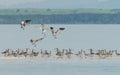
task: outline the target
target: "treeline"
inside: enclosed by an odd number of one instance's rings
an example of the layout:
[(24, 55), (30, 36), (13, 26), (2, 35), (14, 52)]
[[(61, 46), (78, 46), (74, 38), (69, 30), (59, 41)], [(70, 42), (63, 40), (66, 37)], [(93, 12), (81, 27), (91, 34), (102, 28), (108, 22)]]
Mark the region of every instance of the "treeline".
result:
[(34, 24), (38, 24), (42, 23), (49, 24), (120, 24), (120, 13), (110, 14), (99, 14), (95, 13), (97, 14), (93, 13), (81, 13), (77, 14), (59, 14), (43, 15), (38, 14), (28, 15), (0, 15), (0, 24), (18, 24), (23, 20), (27, 19), (31, 19), (33, 21), (30, 23)]

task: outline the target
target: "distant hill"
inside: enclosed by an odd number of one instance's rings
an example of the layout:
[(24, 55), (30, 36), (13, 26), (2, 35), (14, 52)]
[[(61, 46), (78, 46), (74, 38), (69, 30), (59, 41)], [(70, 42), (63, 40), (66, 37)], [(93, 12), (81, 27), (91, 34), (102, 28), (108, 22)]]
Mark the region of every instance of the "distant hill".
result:
[(75, 10), (71, 9), (34, 9), (31, 8), (27, 9), (0, 9), (0, 24), (17, 24), (21, 22), (23, 20), (27, 19), (31, 19), (33, 24), (45, 23), (54, 24), (120, 24), (120, 9), (81, 9), (83, 8), (79, 9), (73, 9)]
[(112, 9), (114, 10), (110, 9), (91, 9), (93, 8), (89, 9), (91, 8), (87, 9), (88, 8), (84, 9), (80, 8), (82, 9), (37, 9), (33, 8), (35, 9), (30, 8), (28, 9), (0, 9), (0, 15), (33, 15), (37, 14), (42, 15), (46, 15), (61, 14), (76, 14), (87, 13), (91, 13), (106, 14), (112, 14), (116, 13), (120, 11), (119, 9)]

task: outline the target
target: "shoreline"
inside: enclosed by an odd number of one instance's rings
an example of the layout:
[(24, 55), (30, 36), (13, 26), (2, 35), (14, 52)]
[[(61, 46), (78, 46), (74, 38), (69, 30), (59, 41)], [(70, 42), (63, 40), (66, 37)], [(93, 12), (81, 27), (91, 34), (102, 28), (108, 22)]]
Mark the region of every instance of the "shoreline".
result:
[(0, 60), (15, 60), (20, 59), (24, 59), (24, 57), (12, 57), (0, 56)]
[(95, 56), (97, 57), (93, 56), (95, 57), (89, 57), (85, 58), (87, 57), (82, 58), (77, 56), (72, 56), (69, 58), (66, 56), (60, 57), (56, 56), (55, 58), (55, 56), (47, 57), (48, 56), (44, 57), (39, 56), (37, 57), (17, 57), (9, 56), (11, 57), (7, 56), (0, 56), (0, 60), (17, 60), (21, 59), (19, 60), (24, 59), (32, 59), (45, 60), (46, 62), (46, 58), (48, 60), (119, 60), (120, 58), (120, 56), (116, 56), (110, 57), (102, 58)]

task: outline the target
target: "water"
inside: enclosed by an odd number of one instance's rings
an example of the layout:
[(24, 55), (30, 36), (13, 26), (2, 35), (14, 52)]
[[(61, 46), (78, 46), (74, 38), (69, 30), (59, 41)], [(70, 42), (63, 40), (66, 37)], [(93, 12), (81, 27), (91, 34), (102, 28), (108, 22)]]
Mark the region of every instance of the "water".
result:
[[(0, 49), (1, 53), (4, 49), (8, 48), (15, 49), (22, 48), (20, 49), (31, 48), (38, 50), (43, 49), (52, 50), (53, 54), (55, 52), (54, 48), (61, 48), (59, 49), (66, 48), (72, 48), (73, 50), (73, 52), (77, 52), (80, 49), (89, 50), (87, 49), (93, 48), (94, 50), (103, 49), (112, 50), (116, 50), (114, 49), (120, 50), (119, 43), (120, 45), (120, 39), (119, 41), (120, 35), (119, 36), (120, 31), (120, 25), (47, 25), (47, 27), (53, 26), (58, 28), (59, 27), (64, 27), (67, 29), (66, 30), (61, 32), (59, 36), (55, 40), (54, 38), (49, 31), (48, 29), (47, 31), (45, 40), (42, 41), (38, 43), (36, 47), (32, 46), (30, 42), (29, 41), (32, 37), (32, 39), (36, 39), (43, 36), (40, 31), (39, 29), (39, 25), (31, 25), (26, 27), (25, 30), (22, 30), (19, 25), (0, 25)], [(120, 74), (120, 70), (119, 72), (120, 66), (120, 60), (112, 59), (96, 59), (98, 60), (82, 59), (76, 58), (61, 60), (49, 58), (50, 59), (42, 59), (38, 57), (36, 58), (27, 58), (23, 59), (7, 60), (0, 60), (0, 74), (3, 75), (97, 75), (115, 75)], [(0, 55), (1, 56), (3, 56), (4, 55)]]
[[(0, 65), (0, 74), (3, 75), (29, 75), (27, 74), (31, 75), (35, 75), (33, 74), (38, 75), (74, 75), (72, 74), (77, 75), (87, 75), (91, 74), (92, 75), (97, 75), (95, 74), (99, 75), (103, 74), (104, 75), (109, 75), (107, 74), (112, 75), (119, 74), (120, 64), (118, 62), (120, 61), (101, 61), (97, 62), (99, 61), (83, 62), (84, 61), (77, 63), (40, 63), (42, 64), (38, 63), (31, 62), (27, 63), (29, 62), (24, 63), (26, 62), (22, 63), (24, 62), (20, 63), (15, 63), (16, 62), (15, 60), (14, 63), (7, 63), (1, 64)], [(12, 62), (14, 62), (12, 61), (10, 61)]]

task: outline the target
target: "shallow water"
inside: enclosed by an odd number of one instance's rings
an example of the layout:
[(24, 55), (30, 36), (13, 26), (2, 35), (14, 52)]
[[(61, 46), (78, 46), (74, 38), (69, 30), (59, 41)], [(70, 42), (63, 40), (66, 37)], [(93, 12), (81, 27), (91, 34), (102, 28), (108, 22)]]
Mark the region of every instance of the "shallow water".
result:
[[(120, 34), (119, 36), (120, 31), (120, 25), (47, 25), (47, 27), (53, 26), (58, 28), (59, 27), (64, 27), (67, 29), (66, 30), (61, 32), (59, 36), (55, 39), (51, 36), (51, 32), (48, 30), (47, 29), (45, 41), (44, 39), (42, 42), (37, 43), (37, 47), (32, 46), (29, 41), (31, 38), (36, 39), (43, 36), (40, 31), (39, 29), (39, 25), (30, 25), (25, 28), (25, 30), (22, 30), (19, 25), (0, 25), (0, 49), (1, 53), (4, 49), (8, 48), (15, 49), (22, 48), (20, 49), (30, 48), (35, 49), (38, 51), (41, 49), (53, 50), (52, 51), (54, 54), (55, 52), (54, 48), (58, 48), (57, 47), (61, 49), (64, 48), (72, 48), (73, 50), (73, 52), (77, 52), (80, 49), (89, 50), (87, 49), (93, 48), (94, 50), (103, 49), (112, 50), (116, 50), (114, 49), (120, 50), (120, 45), (119, 47), (120, 41), (119, 42)], [(60, 59), (41, 59), (37, 57), (38, 58), (27, 58), (23, 59), (7, 60), (0, 60), (0, 74), (3, 75), (48, 75), (97, 75), (116, 75), (120, 74), (120, 59), (106, 59), (98, 60), (92, 59), (94, 60), (88, 59), (76, 59), (75, 57), (71, 59), (64, 59), (66, 60)], [(0, 56), (4, 56), (2, 55), (0, 55)]]
[[(78, 63), (79, 62), (73, 63), (75, 62), (69, 63), (55, 63), (57, 62), (51, 63), (35, 63), (34, 61), (32, 62), (27, 62), (29, 61), (18, 63), (19, 59), (16, 63), (16, 61), (9, 61), (9, 63), (0, 64), (0, 74), (5, 75), (29, 75), (27, 74), (31, 75), (35, 74), (36, 75), (74, 75), (72, 74), (77, 75), (97, 75), (95, 74), (99, 75), (103, 74), (104, 75), (109, 75), (107, 74), (111, 75), (120, 74), (119, 70), (120, 68), (120, 64), (117, 62), (120, 62), (120, 61), (112, 61), (108, 60), (96, 61), (90, 61), (90, 59), (88, 63), (88, 61), (82, 61)], [(13, 63), (10, 62), (15, 62)], [(24, 61), (23, 59), (22, 61)]]

